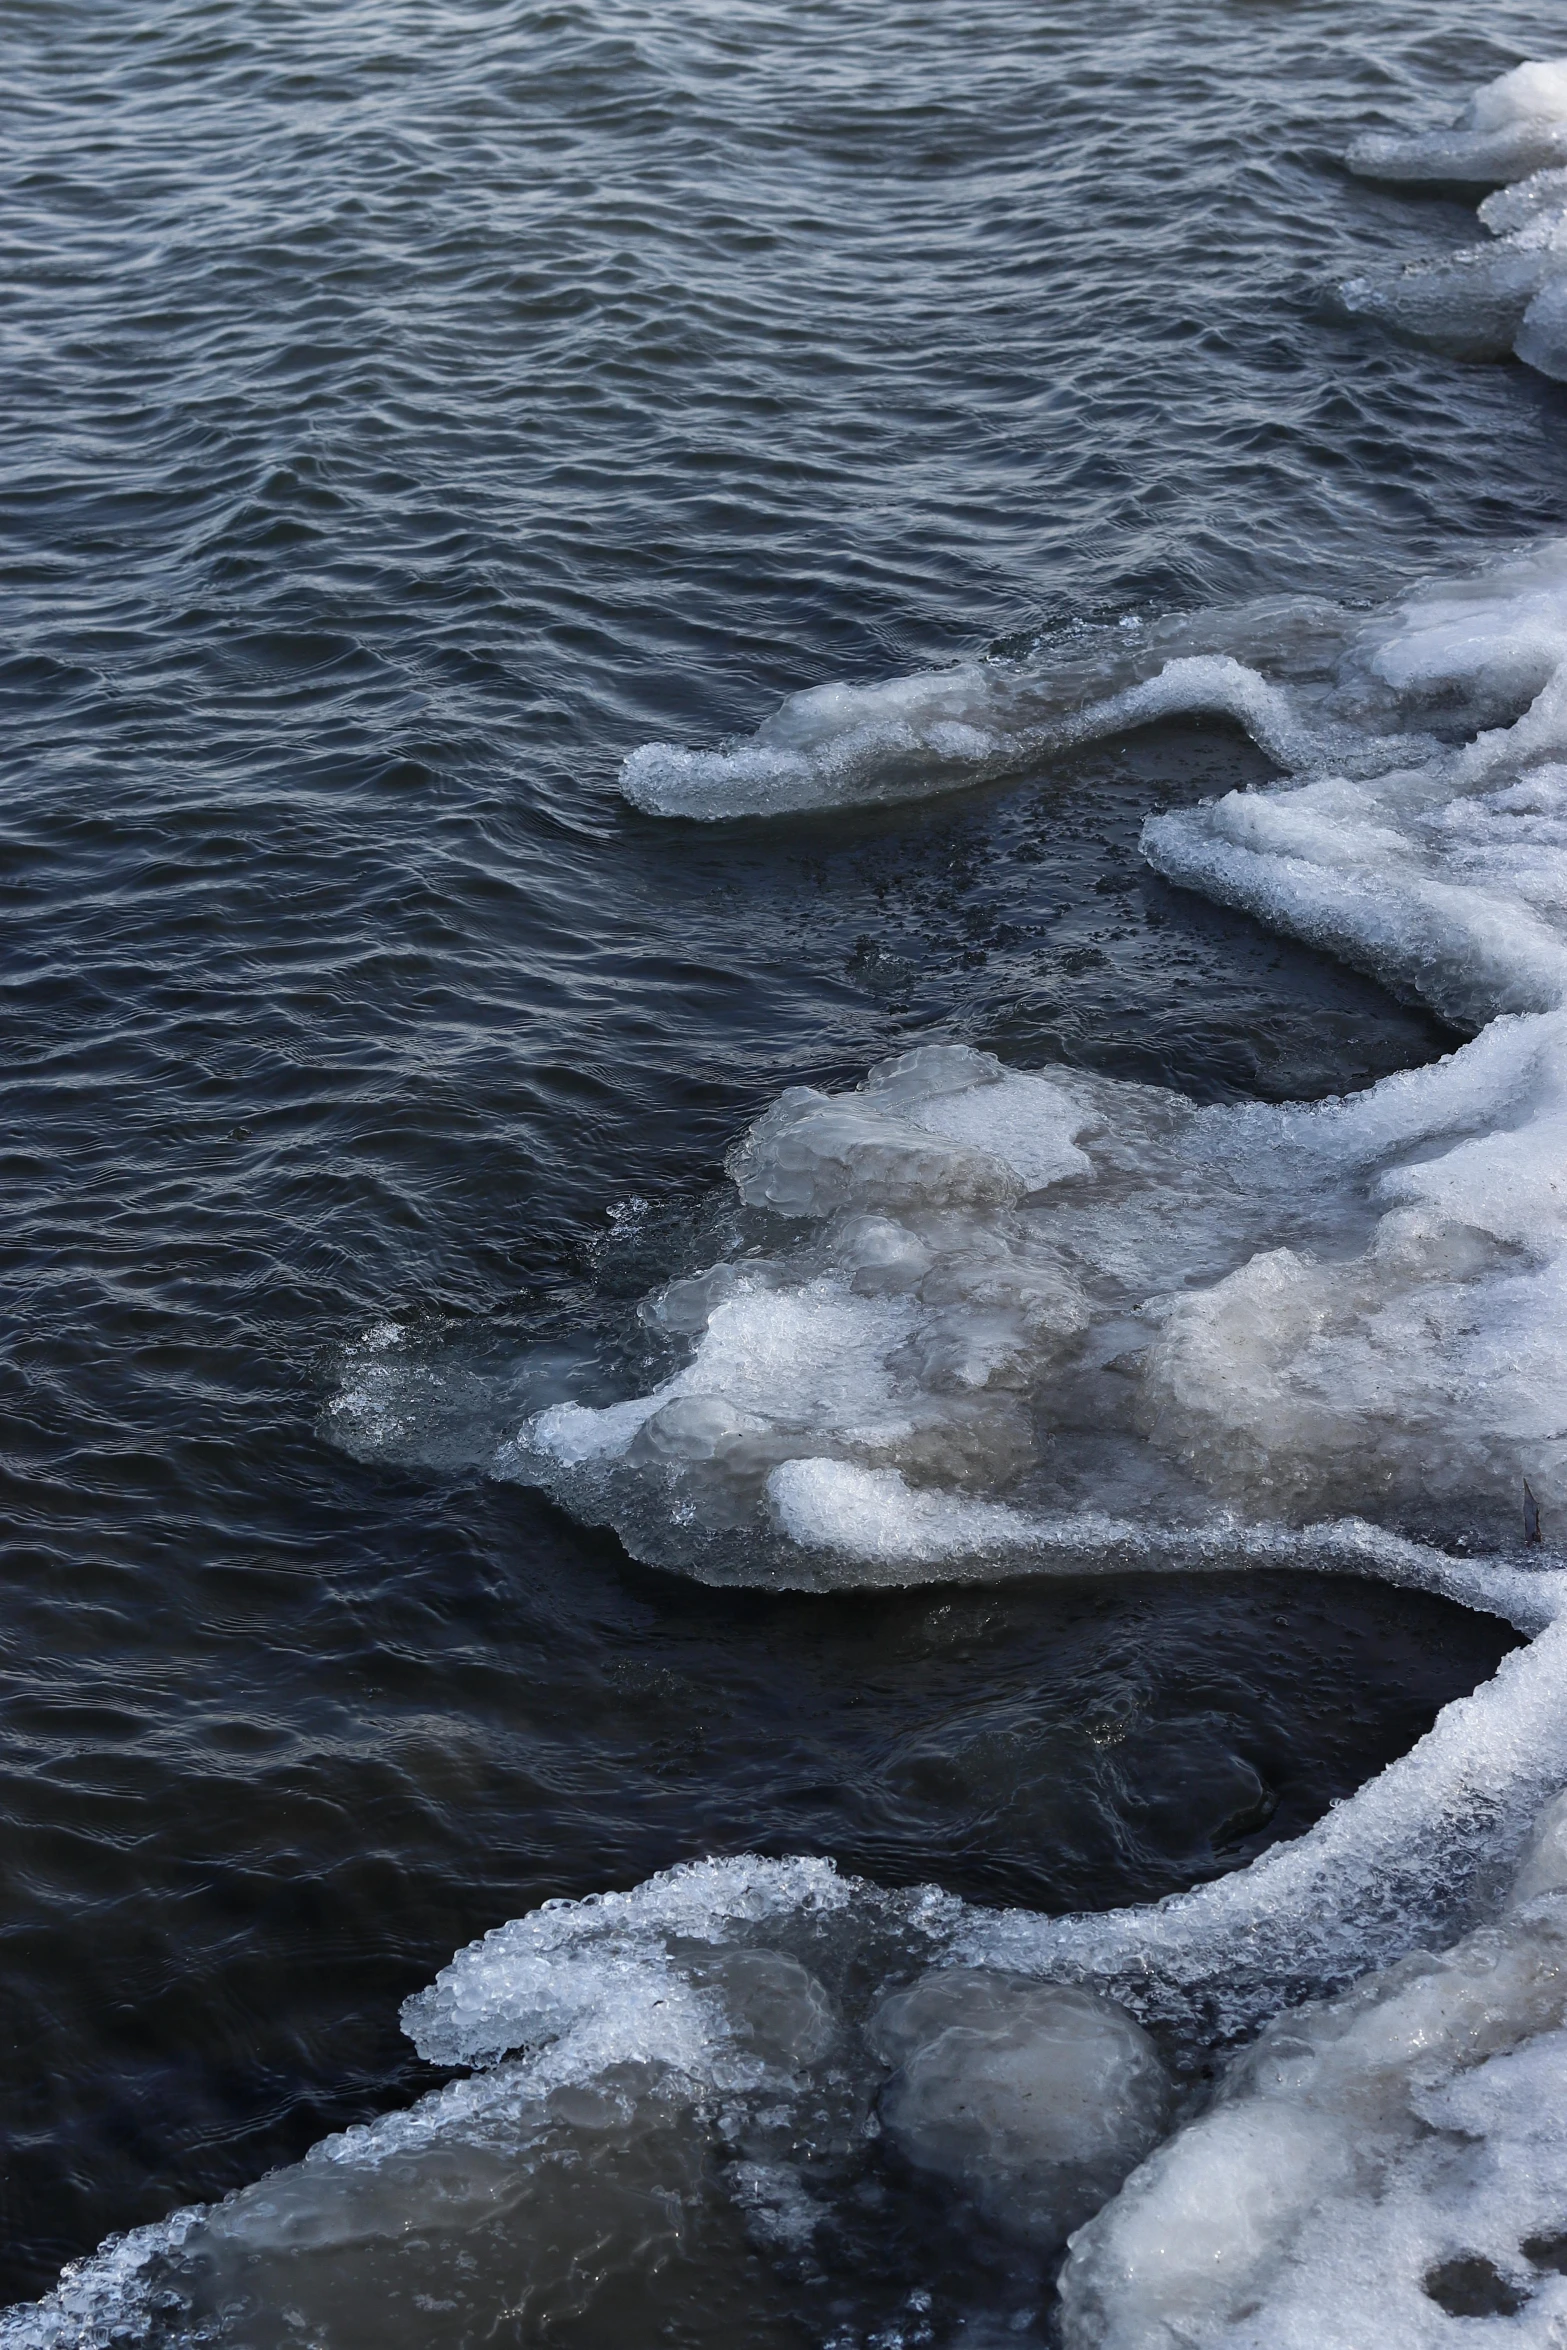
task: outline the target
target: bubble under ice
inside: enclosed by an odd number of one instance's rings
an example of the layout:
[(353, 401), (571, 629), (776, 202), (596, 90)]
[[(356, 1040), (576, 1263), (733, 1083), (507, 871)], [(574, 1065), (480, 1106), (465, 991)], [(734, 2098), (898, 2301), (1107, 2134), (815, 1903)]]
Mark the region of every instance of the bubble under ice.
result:
[(882, 2122), (909, 2163), (955, 2183), (996, 2223), (1052, 2250), (1101, 2205), (1160, 2137), (1170, 2102), (1170, 2083), (1150, 2038), (1122, 2008), (1080, 1989), (990, 1970), (952, 1968), (933, 1972), (885, 2002), (872, 2019), (869, 2036), (875, 2051), (898, 2066), (880, 2097)]
[[(801, 697), (738, 751), (639, 753), (626, 789), (659, 812), (716, 816), (903, 796), (1010, 769), (1053, 746), (1186, 708), (1224, 711), (1290, 771), (1287, 783), (1150, 823), (1146, 849), (1161, 872), (1356, 960), (1485, 1031), (1448, 1060), (1341, 1103), (1225, 1112), (1062, 1070), (1025, 1076), (957, 1046), (901, 1056), (848, 1095), (788, 1095), (737, 1150), (738, 1252), (648, 1302), (649, 1324), (688, 1356), (655, 1391), (595, 1407), (559, 1395), (559, 1366), (496, 1463), (615, 1521), (653, 1552), (670, 1524), (704, 1571), (834, 1583), (1093, 1563), (1297, 1560), (1418, 1581), (1507, 1615), (1535, 1637), (1401, 1760), (1292, 1845), (1157, 1907), (1058, 1920), (856, 1884), (820, 1861), (713, 1861), (513, 1922), (461, 1954), (405, 2012), (420, 2052), (470, 2074), (228, 2199), (113, 2243), (0, 2328), (11, 2350), (200, 2339), (383, 2345), (492, 2323), (644, 2325), (684, 2260), (712, 2273), (745, 2242), (797, 2260), (857, 2191), (879, 2131), (1022, 2241), (1047, 2238), (1074, 2195), (1101, 2197), (1163, 2122), (1158, 2049), (1181, 2071), (1241, 2040), (1211, 2100), (1137, 2166), (1073, 2239), (1061, 2309), (1068, 2350), (1357, 2350), (1473, 2337), (1557, 2343), (1567, 2325), (1566, 1577), (1553, 1550), (1516, 1551), (1523, 1477), (1553, 1530), (1564, 1504), (1562, 1196), (1567, 1177), (1567, 548), (1550, 544), (1480, 579), (1437, 584), (1369, 621), (1312, 605), (1203, 616), (1045, 660)], [(1515, 186), (1483, 208), (1497, 264), (1460, 256), (1449, 274), (1510, 316), (1537, 268), (1515, 342), (1549, 372), (1567, 334), (1554, 255), (1567, 157), (1567, 65), (1503, 75), (1448, 135), (1360, 142), (1356, 169)], [(391, 1449), (442, 1399), (425, 1366), (404, 1379), (397, 1332), (366, 1344), (354, 1376)], [(742, 2300), (684, 2339), (772, 2339)], [(1071, 2098), (1099, 2064), (1116, 2079), (1096, 2141)], [(1500, 1546), (1468, 1558), (1399, 1529), (1466, 1529)], [(1036, 2137), (1024, 2109), (1044, 2082), (1055, 2108)]]

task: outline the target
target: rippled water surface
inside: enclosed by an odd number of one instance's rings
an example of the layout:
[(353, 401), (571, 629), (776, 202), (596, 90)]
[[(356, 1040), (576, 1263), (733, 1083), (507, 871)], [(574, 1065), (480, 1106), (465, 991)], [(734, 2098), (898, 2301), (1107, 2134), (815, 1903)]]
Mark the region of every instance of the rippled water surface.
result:
[(712, 742), (816, 681), (875, 678), (1102, 620), (1290, 590), (1363, 601), (1561, 521), (1567, 502), (1566, 394), (1525, 370), (1432, 358), (1334, 305), (1331, 280), (1470, 232), (1463, 205), (1350, 182), (1336, 158), (1368, 124), (1441, 119), (1459, 90), (1561, 39), (1550, 8), (1323, 4), (619, 6), (12, 0), (0, 30), (6, 423), (0, 503), (5, 791), (3, 1561), (5, 1964), (11, 2019), (0, 2045), (4, 2292), (28, 2295), (107, 2232), (226, 2189), (425, 2086), (395, 2012), (462, 1941), (551, 1894), (627, 1884), (701, 1851), (827, 1852), (870, 1876), (1048, 1907), (1149, 1897), (1234, 1865), (1352, 1789), (1494, 1665), (1512, 1635), (1431, 1598), (1279, 1577), (817, 1600), (714, 1595), (650, 1573), (518, 1488), (352, 1460), (322, 1422), (347, 1350), (385, 1318), (496, 1350), (572, 1314), (604, 1279), (644, 1287), (625, 1237), (704, 1197), (733, 1135), (788, 1082), (853, 1079), (875, 1057), (942, 1036), (1233, 1097), (1330, 1093), (1448, 1049), (1453, 1032), (1362, 979), (1156, 881), (1135, 854), (1143, 814), (1268, 771), (1238, 737), (1193, 722), (1110, 743), (962, 800), (749, 827), (659, 826), (617, 797), (618, 761), (648, 735)]

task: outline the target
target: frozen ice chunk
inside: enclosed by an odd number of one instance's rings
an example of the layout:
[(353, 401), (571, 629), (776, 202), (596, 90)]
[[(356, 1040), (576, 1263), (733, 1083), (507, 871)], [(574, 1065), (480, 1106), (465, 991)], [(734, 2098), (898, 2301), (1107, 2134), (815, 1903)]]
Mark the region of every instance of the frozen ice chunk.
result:
[[(666, 1873), (625, 1894), (605, 1894), (583, 1903), (554, 1903), (496, 1930), (458, 1954), (430, 1987), (404, 2004), (403, 2026), (429, 2061), (482, 2065), (518, 2048), (549, 2049), (549, 2079), (584, 2079), (614, 2063), (660, 2062), (694, 2077), (710, 2077), (718, 2011), (668, 1959), (672, 1941), (723, 1946), (727, 1935), (779, 1915), (834, 1913), (847, 1905), (849, 1890), (828, 1862), (731, 1861), (696, 1864)], [(735, 1969), (723, 2011), (729, 2036), (753, 2043), (766, 2056), (814, 2057), (825, 2046), (824, 1997), (792, 1960), (749, 1950)]]
[(936, 1490), (912, 1488), (896, 1469), (870, 1469), (831, 1459), (799, 1458), (778, 1466), (768, 1479), (768, 1493), (786, 1536), (801, 1547), (833, 1551), (870, 1569), (899, 1569), (904, 1580), (918, 1567), (951, 1568), (970, 1558), (1006, 1558), (1036, 1547), (1037, 1529), (1026, 1516), (1004, 1505)]
[(1366, 2339), (1415, 2344), (1444, 2340), (1451, 2316), (1525, 2313), (1524, 2338), (1550, 2342), (1567, 2314), (1563, 2280), (1531, 2250), (1562, 2235), (1567, 2121), (1567, 1921), (1560, 1895), (1567, 1872), (1566, 1806), (1559, 1797), (1543, 1813), (1501, 1916), (1436, 1957), (1414, 1955), (1334, 2000), (1279, 2017), (1231, 2066), (1213, 2110), (1176, 2134), (1076, 2238), (1062, 2283), (1067, 2339), (1073, 2350), (1145, 2350), (1154, 2345), (1318, 2345), (1345, 2350)]
[(1567, 124), (1544, 120), (1525, 120), (1490, 131), (1458, 129), (1413, 136), (1370, 133), (1353, 140), (1345, 156), (1349, 168), (1361, 176), (1393, 182), (1448, 182), (1495, 188), (1567, 162)]
[(735, 2045), (767, 2066), (789, 2071), (817, 2063), (832, 2049), (839, 2031), (826, 1989), (798, 1960), (776, 1950), (748, 1948), (723, 1954), (713, 1965), (698, 1970), (697, 1980), (719, 1999), (727, 2031)]
[(1567, 269), (1567, 213), (1545, 212), (1515, 233), (1463, 249), (1443, 259), (1413, 263), (1398, 271), (1354, 278), (1343, 286), (1344, 303), (1353, 314), (1373, 316), (1458, 357), (1493, 360), (1509, 354), (1534, 299)]
[(1302, 2213), (1341, 2184), (1352, 2168), (1342, 2134), (1315, 2114), (1274, 2107), (1228, 2107), (1199, 2120), (1144, 2167), (1119, 2199), (1079, 2236), (1063, 2279), (1068, 2343), (1080, 2350), (1177, 2350), (1222, 2337), (1230, 2322), (1256, 2312), (1258, 2284), (1294, 2239)]
[(1013, 1202), (1026, 1188), (1021, 1175), (994, 1152), (948, 1138), (921, 1119), (877, 1108), (863, 1095), (826, 1095), (809, 1088), (794, 1088), (757, 1122), (730, 1161), (730, 1172), (743, 1202), (787, 1216), (822, 1219), (846, 1210), (891, 1214), (922, 1208), (942, 1210)]
[(1068, 1177), (1089, 1172), (1089, 1161), (1072, 1140), (1085, 1122), (1084, 1108), (1069, 1090), (1046, 1079), (1007, 1071), (993, 1056), (959, 1046), (929, 1046), (880, 1064), (855, 1093), (828, 1095), (811, 1088), (792, 1088), (751, 1130), (728, 1163), (742, 1200), (786, 1215), (824, 1218), (846, 1210), (890, 1214), (1003, 1204)]
[(1567, 61), (1528, 61), (1478, 90), (1452, 130), (1409, 136), (1369, 133), (1352, 142), (1347, 157), (1350, 169), (1366, 176), (1395, 181), (1448, 181), (1497, 186), (1567, 162)]
[[(1476, 697), (1487, 712), (1513, 717), (1548, 684), (1567, 655), (1567, 541), (1552, 537), (1512, 560), (1474, 577), (1429, 583), (1362, 627), (1355, 654), (1400, 695)], [(1439, 787), (1445, 770), (1437, 763), (1432, 779)]]
[(883, 2004), (869, 2028), (872, 2045), (897, 2068), (880, 2101), (884, 2127), (910, 2163), (957, 2185), (992, 2222), (1048, 2251), (1110, 2194), (1160, 2135), (1169, 2102), (1169, 2082), (1151, 2039), (1121, 2008), (1082, 1990), (995, 1971), (956, 1969), (931, 1974)]

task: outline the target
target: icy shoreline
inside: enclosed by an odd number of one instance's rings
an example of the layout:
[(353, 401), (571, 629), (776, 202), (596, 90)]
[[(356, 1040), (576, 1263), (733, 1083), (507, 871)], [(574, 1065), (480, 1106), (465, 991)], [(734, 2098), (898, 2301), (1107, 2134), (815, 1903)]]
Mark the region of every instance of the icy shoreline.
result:
[[(1567, 542), (1364, 617), (1300, 604), (1089, 634), (1070, 663), (998, 664), (796, 697), (746, 745), (710, 753), (652, 744), (627, 763), (626, 794), (657, 814), (718, 818), (909, 797), (1002, 773), (1070, 743), (1194, 709), (1232, 718), (1289, 771), (1285, 783), (1151, 822), (1146, 852), (1165, 875), (1325, 947), (1484, 1029), (1462, 1052), (1339, 1103), (1223, 1111), (1071, 1071), (1023, 1074), (951, 1045), (899, 1057), (847, 1094), (797, 1090), (755, 1125), (730, 1167), (756, 1240), (646, 1307), (687, 1360), (647, 1395), (543, 1404), (494, 1459), (668, 1564), (702, 1535), (738, 1579), (828, 1586), (1119, 1564), (1301, 1563), (1422, 1584), (1505, 1616), (1534, 1637), (1400, 1760), (1293, 1844), (1157, 1907), (1056, 1920), (857, 1884), (821, 1861), (711, 1861), (513, 1922), (458, 1955), (404, 2017), (420, 2053), (469, 2075), (230, 2197), (110, 2244), (0, 2326), (12, 2350), (122, 2342), (358, 2338), (380, 2297), (416, 2322), (481, 2258), (537, 2322), (571, 2315), (591, 2274), (623, 2277), (629, 2297), (705, 2228), (795, 2261), (853, 2205), (878, 2136), (1043, 2258), (1071, 2234), (1061, 2318), (1070, 2350), (1151, 2350), (1445, 2343), (1458, 2325), (1545, 2344), (1567, 2323), (1567, 2157), (1556, 2116), (1566, 2072), (1567, 1569), (1552, 1545), (1567, 1509)], [(1558, 242), (1567, 250), (1567, 65), (1502, 76), (1455, 134), (1360, 142), (1353, 166), (1400, 179), (1528, 180), (1482, 210), (1494, 245), (1350, 298), (1416, 330), (1494, 341), (1560, 376)], [(359, 1380), (397, 1378), (395, 1338)], [(1525, 1488), (1548, 1540), (1526, 1544)]]

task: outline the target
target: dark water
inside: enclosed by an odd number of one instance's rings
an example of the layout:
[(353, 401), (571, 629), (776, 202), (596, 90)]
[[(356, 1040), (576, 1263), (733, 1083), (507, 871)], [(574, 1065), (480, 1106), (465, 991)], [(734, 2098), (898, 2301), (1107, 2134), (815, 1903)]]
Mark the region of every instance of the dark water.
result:
[(104, 2233), (233, 2185), (428, 2082), (396, 2031), (396, 2005), (469, 1936), (551, 1894), (626, 1883), (701, 1850), (828, 1851), (873, 1875), (1051, 1906), (1144, 1897), (1236, 1863), (1353, 1787), (1494, 1663), (1510, 1635), (1430, 1599), (1283, 1579), (838, 1602), (722, 1598), (647, 1574), (522, 1493), (356, 1466), (320, 1428), (343, 1348), (383, 1314), (504, 1335), (585, 1297), (612, 1206), (701, 1196), (735, 1130), (778, 1090), (939, 1034), (1180, 1084), (1211, 1098), (1332, 1091), (1443, 1050), (1449, 1033), (1360, 980), (1154, 882), (1134, 856), (1141, 814), (1258, 771), (1253, 753), (1214, 730), (1167, 729), (963, 803), (695, 835), (632, 814), (614, 793), (617, 760), (648, 734), (709, 741), (821, 678), (874, 678), (1085, 617), (1299, 589), (1374, 599), (1422, 569), (1559, 523), (1567, 504), (1563, 393), (1524, 371), (1434, 360), (1334, 311), (1328, 279), (1470, 230), (1465, 210), (1349, 183), (1334, 157), (1379, 112), (1411, 118), (1561, 36), (1545, 7), (1292, 6), (663, 8), (12, 0), (0, 29), (6, 415), (0, 537), (5, 742), (3, 1563), (4, 2293), (31, 2294)]

